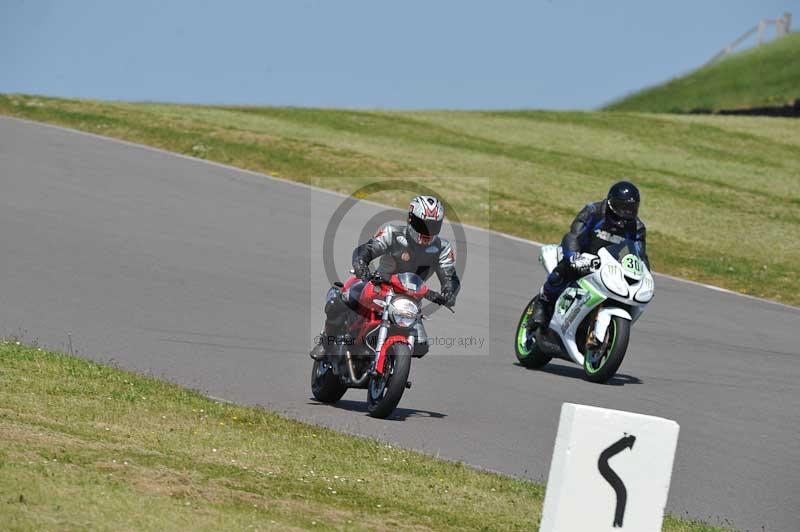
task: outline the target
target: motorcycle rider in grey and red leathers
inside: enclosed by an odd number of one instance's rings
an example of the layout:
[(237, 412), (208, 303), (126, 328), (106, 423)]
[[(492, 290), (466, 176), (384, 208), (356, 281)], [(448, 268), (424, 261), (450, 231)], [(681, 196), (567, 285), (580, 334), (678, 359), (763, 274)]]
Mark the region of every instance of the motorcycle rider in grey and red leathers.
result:
[(620, 242), (625, 238), (635, 242), (644, 261), (649, 270), (650, 266), (646, 253), (646, 227), (638, 217), (640, 193), (637, 187), (628, 181), (619, 181), (610, 188), (606, 199), (586, 205), (578, 214), (572, 223), (570, 230), (563, 238), (561, 245), (563, 258), (549, 275), (535, 304), (529, 325), (531, 329), (539, 328), (546, 329), (549, 324), (555, 302), (569, 283), (586, 274), (592, 263), (592, 257), (583, 254), (596, 255), (600, 248)]
[[(378, 260), (376, 271), (388, 277), (396, 273), (413, 272), (425, 280), (436, 274), (440, 283), (441, 303), (452, 307), (460, 288), (460, 281), (456, 272), (454, 251), (450, 242), (439, 236), (445, 213), (444, 205), (434, 196), (417, 196), (410, 201), (407, 224), (391, 223), (383, 224), (372, 238), (355, 248), (352, 258), (353, 276), (343, 286), (335, 285), (329, 290), (325, 306), (326, 320), (320, 343), (311, 352), (312, 358), (321, 358), (326, 352), (331, 352), (334, 344), (347, 341), (343, 337), (348, 312), (358, 312), (359, 300), (362, 290), (373, 274), (370, 270), (370, 262)], [(413, 356), (423, 357), (429, 348), (424, 328), (421, 321), (417, 325), (416, 338)]]

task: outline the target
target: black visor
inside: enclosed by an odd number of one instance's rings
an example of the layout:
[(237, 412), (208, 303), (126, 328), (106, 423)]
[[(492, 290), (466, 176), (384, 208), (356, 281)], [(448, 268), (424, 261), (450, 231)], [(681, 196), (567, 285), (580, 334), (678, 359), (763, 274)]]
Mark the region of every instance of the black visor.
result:
[(609, 205), (613, 212), (621, 218), (628, 220), (635, 219), (638, 214), (639, 202), (627, 201), (616, 199), (609, 199)]
[(436, 236), (440, 231), (442, 225), (442, 221), (430, 220), (423, 220), (415, 216), (411, 215), (409, 221), (412, 228), (420, 234), (426, 236)]

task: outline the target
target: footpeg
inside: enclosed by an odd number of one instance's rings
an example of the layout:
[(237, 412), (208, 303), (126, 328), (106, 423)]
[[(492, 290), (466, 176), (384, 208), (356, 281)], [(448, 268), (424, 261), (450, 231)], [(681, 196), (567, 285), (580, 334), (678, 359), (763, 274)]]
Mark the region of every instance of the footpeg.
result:
[(405, 384), (405, 386), (407, 389), (411, 389), (412, 387), (412, 383), (411, 381), (407, 381)]

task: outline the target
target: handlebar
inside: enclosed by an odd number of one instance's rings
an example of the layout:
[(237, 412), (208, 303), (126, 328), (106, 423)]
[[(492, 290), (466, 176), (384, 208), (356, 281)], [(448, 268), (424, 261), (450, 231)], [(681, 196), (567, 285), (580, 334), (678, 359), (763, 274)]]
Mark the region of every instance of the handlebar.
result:
[(593, 254), (585, 253), (579, 253), (570, 259), (570, 264), (574, 271), (581, 275), (585, 275), (599, 270), (601, 266), (601, 261), (599, 257)]
[(427, 293), (425, 294), (424, 298), (430, 301), (446, 308), (453, 313), (455, 312), (452, 307), (447, 305), (447, 301), (441, 293), (429, 289)]
[(368, 280), (368, 281), (378, 285), (381, 284), (386, 284), (390, 283), (390, 276), (382, 273), (376, 270), (377, 271), (372, 272)]
[[(429, 289), (425, 295), (424, 298), (434, 303), (444, 307), (451, 311), (453, 313), (455, 313), (454, 309), (446, 304), (446, 300), (441, 293)], [(370, 274), (369, 278), (364, 280), (376, 284), (390, 283), (390, 278), (391, 277), (376, 270)], [(352, 268), (349, 273), (354, 274), (354, 270)]]
[[(390, 282), (390, 276), (383, 274), (377, 270), (369, 273), (371, 274), (366, 278), (358, 278), (367, 282), (371, 282), (375, 284), (381, 284)], [(355, 274), (355, 270), (351, 268), (348, 272), (353, 275)]]

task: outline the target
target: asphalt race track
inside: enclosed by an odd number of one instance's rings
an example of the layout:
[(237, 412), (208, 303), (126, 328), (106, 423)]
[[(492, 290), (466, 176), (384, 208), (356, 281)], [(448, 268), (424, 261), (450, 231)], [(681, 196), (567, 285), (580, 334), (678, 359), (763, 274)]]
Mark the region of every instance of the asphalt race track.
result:
[[(538, 249), (529, 243), (466, 228), (467, 257), (464, 288), (454, 315), (440, 310), (426, 323), (431, 336), (475, 339), (473, 347), (440, 345), (412, 367), (413, 389), (407, 391), (394, 418), (383, 422), (365, 416), (363, 390), (350, 391), (337, 407), (319, 405), (310, 399), (308, 349), (321, 324), (325, 279), (321, 271), (321, 240), (329, 217), (342, 197), (245, 172), (114, 141), (0, 117), (0, 273), (0, 333), (64, 350), (70, 342), (80, 354), (194, 387), (221, 399), (265, 406), (308, 421), (379, 438), (439, 456), (541, 481), (546, 480), (561, 403), (573, 402), (656, 415), (676, 420), (682, 426), (667, 511), (715, 522), (728, 517), (739, 529), (800, 531), (800, 350), (794, 335), (800, 333), (800, 310), (656, 276), (656, 298), (633, 332), (629, 352), (619, 376), (606, 387), (582, 381), (579, 368), (555, 361), (543, 371), (530, 371), (515, 365), (512, 338), (520, 311), (544, 278), (536, 259)], [(343, 221), (334, 248), (340, 274), (365, 223), (382, 209), (362, 202)]]

